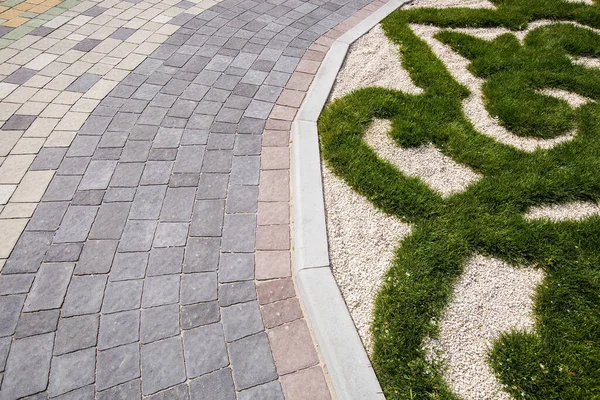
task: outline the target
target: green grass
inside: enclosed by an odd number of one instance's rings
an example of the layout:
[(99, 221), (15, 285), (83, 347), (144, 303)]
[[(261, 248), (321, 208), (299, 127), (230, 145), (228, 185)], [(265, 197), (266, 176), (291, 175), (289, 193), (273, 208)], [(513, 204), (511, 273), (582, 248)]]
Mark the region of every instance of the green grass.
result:
[[(415, 83), (425, 90), (420, 96), (379, 88), (360, 89), (329, 104), (318, 120), (322, 154), (332, 170), (384, 212), (414, 224), (413, 233), (401, 242), (376, 300), (373, 329), (374, 343), (373, 364), (388, 399), (456, 399), (442, 378), (442, 366), (427, 361), (422, 346), (423, 338), (438, 335), (438, 324), (465, 261), (476, 253), (545, 270), (546, 276), (535, 297), (535, 332), (507, 332), (494, 344), (489, 360), (499, 379), (516, 399), (600, 399), (600, 216), (578, 222), (525, 221), (522, 214), (531, 206), (582, 200), (597, 201), (600, 196), (600, 106), (594, 102), (572, 110), (565, 101), (538, 94), (536, 90), (544, 88), (562, 88), (597, 100), (600, 96), (600, 72), (573, 65), (567, 56), (600, 56), (600, 36), (588, 30), (558, 23), (531, 31), (523, 46), (511, 35), (504, 35), (489, 43), (466, 35), (442, 31), (437, 37), (471, 60), (470, 71), (486, 80), (484, 88), (488, 110), (516, 135), (549, 138), (576, 128), (576, 139), (547, 150), (527, 153), (499, 143), (477, 131), (463, 115), (461, 103), (469, 91), (455, 81), (425, 43), (413, 34), (407, 23), (427, 23), (445, 27), (494, 26), (523, 29), (529, 21), (542, 18), (574, 21), (600, 28), (600, 7), (549, 0), (497, 0), (498, 10), (444, 10), (426, 9), (398, 10), (382, 23), (388, 36), (402, 47), (403, 63)], [(432, 143), (446, 155), (482, 174), (483, 178), (462, 193), (444, 199), (417, 179), (404, 175), (373, 152), (361, 137), (374, 117), (392, 120), (392, 137), (402, 148)]]

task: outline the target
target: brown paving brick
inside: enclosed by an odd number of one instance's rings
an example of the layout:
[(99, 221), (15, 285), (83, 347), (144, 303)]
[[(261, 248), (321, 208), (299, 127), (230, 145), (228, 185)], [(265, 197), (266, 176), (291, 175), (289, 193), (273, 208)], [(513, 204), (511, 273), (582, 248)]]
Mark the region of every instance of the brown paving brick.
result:
[(308, 90), (312, 82), (314, 75), (300, 72), (296, 71), (292, 75), (290, 79), (286, 85), (286, 88), (295, 90), (304, 91)]
[(289, 251), (259, 251), (255, 253), (255, 278), (258, 280), (264, 280), (291, 277), (291, 260)]
[(329, 48), (325, 46), (316, 43), (312, 43), (308, 50), (312, 50), (326, 53), (327, 52)]
[(261, 165), (261, 169), (265, 170), (272, 169), (288, 169), (290, 166), (290, 160), (289, 149), (286, 145), (286, 147), (262, 147)]
[(312, 74), (315, 74), (320, 66), (321, 63), (317, 61), (308, 60), (302, 59), (296, 68), (296, 71), (301, 72)]
[(304, 54), (303, 58), (306, 59), (315, 61), (319, 61), (319, 62), (323, 60), (325, 56), (325, 53), (323, 52), (313, 50), (309, 50)]
[(331, 398), (326, 381), (320, 366), (315, 366), (310, 368), (287, 375), (280, 378), (284, 394), (285, 400), (330, 400)]
[(265, 128), (267, 130), (285, 130), (289, 131), (291, 128), (291, 122), (287, 121), (269, 119), (266, 121)]
[(328, 48), (330, 48), (334, 41), (334, 39), (325, 36), (321, 36), (320, 38), (315, 41), (315, 43), (319, 44)]
[(344, 23), (342, 22), (335, 27), (328, 31), (324, 36), (328, 37), (329, 38), (336, 39), (346, 32), (346, 30), (340, 29), (340, 26)]
[(259, 186), (259, 201), (289, 201), (290, 197), (289, 188), (289, 172), (286, 170), (266, 170), (261, 172)]
[(259, 302), (262, 305), (290, 298), (295, 296), (295, 289), (291, 278), (284, 278), (282, 279), (278, 279), (260, 282), (257, 283), (257, 291)]
[(299, 301), (297, 297), (296, 297), (268, 304), (261, 307), (261, 310), (265, 327), (269, 329), (301, 318), (303, 317), (302, 309), (300, 307)]
[(297, 111), (297, 108), (290, 107), (279, 105), (275, 105), (271, 113), (270, 117), (276, 119), (284, 120), (289, 121), (293, 121)]
[(265, 130), (262, 137), (262, 142), (263, 146), (268, 147), (281, 147), (283, 146), (287, 148), (289, 147), (289, 130)]
[(318, 359), (308, 327), (304, 319), (298, 319), (298, 320), (276, 327), (268, 331), (268, 335), (271, 346), (276, 367), (279, 374), (283, 375), (297, 371), (318, 364)]
[(289, 224), (290, 218), (290, 207), (288, 202), (258, 202), (258, 208), (257, 225), (278, 225)]
[(278, 99), (276, 103), (280, 105), (298, 108), (301, 105), (305, 95), (305, 92), (287, 89), (284, 89)]
[(256, 232), (256, 250), (286, 250), (290, 249), (290, 233), (289, 224), (284, 225), (274, 225), (258, 226)]

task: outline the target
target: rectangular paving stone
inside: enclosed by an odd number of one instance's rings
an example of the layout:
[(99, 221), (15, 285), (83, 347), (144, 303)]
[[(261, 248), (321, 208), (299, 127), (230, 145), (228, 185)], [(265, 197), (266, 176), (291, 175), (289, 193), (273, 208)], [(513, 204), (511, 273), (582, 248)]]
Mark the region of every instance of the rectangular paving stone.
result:
[(284, 400), (284, 397), (280, 383), (277, 381), (274, 381), (267, 383), (239, 392), (238, 399), (243, 400), (248, 400), (258, 398), (278, 400)]
[(233, 373), (233, 377), (236, 389), (241, 390), (277, 379), (277, 375), (267, 336), (264, 332), (235, 341), (228, 345)]
[(121, 240), (119, 243), (118, 250), (123, 252), (146, 251), (150, 250), (157, 224), (157, 221), (153, 220), (128, 220), (125, 227)]
[(188, 234), (188, 223), (163, 222), (159, 222), (153, 243), (153, 247), (162, 247), (185, 246)]
[(181, 337), (175, 337), (168, 339), (148, 344), (142, 347), (141, 359), (142, 367), (142, 391), (144, 395), (149, 395), (183, 382), (186, 380), (186, 374), (183, 356), (183, 347)]
[(216, 301), (208, 302), (186, 305), (181, 307), (181, 325), (182, 329), (186, 330), (213, 323), (218, 322), (220, 318), (219, 307)]
[(120, 239), (130, 210), (130, 203), (105, 203), (100, 206), (99, 210), (90, 232), (89, 239)]
[(202, 172), (209, 173), (229, 173), (231, 170), (232, 157), (233, 157), (232, 151), (226, 150), (209, 150), (211, 151), (206, 151), (202, 165)]
[(197, 194), (197, 200), (212, 199), (223, 199), (226, 197), (229, 178), (229, 174), (202, 173), (200, 176), (199, 187)]
[(146, 273), (146, 268), (148, 261), (148, 252), (130, 252), (128, 253), (117, 253), (114, 258), (110, 276), (110, 281), (117, 281), (135, 279), (140, 279), (144, 277)]
[(224, 331), (227, 342), (231, 342), (259, 332), (264, 331), (262, 319), (257, 301), (249, 301), (251, 302), (242, 303), (222, 308), (221, 311)]
[(258, 186), (248, 186), (232, 185), (229, 189), (226, 213), (252, 213), (257, 212), (258, 204)]
[(49, 232), (29, 232), (25, 231), (21, 236), (14, 248), (2, 271), (3, 274), (16, 274), (30, 272), (36, 273), (40, 266), (46, 252), (50, 245), (52, 239), (53, 233)]
[(194, 145), (192, 146), (183, 146), (179, 148), (175, 162), (173, 172), (178, 173), (200, 173), (203, 161), (205, 146)]
[(86, 275), (82, 276), (74, 276), (69, 286), (61, 312), (61, 317), (68, 317), (72, 316), (96, 313), (100, 312), (101, 307), (107, 280), (107, 275)]
[(54, 337), (54, 333), (42, 334), (14, 341), (11, 346), (11, 350), (8, 358), (2, 386), (4, 397), (8, 399), (16, 399), (37, 393), (45, 390), (48, 384), (48, 382)]
[(179, 326), (179, 305), (175, 304), (171, 304), (142, 310), (141, 319), (141, 343), (150, 343), (159, 340), (179, 335), (180, 331)]
[(168, 184), (172, 169), (173, 165), (173, 161), (148, 161), (145, 166), (141, 179), (140, 184), (143, 185), (155, 185)]
[(187, 273), (192, 272), (197, 272), (216, 271), (218, 267), (219, 257), (220, 239), (216, 237), (212, 238), (189, 238), (186, 248), (183, 269), (183, 271)]
[(61, 318), (58, 325), (54, 347), (54, 355), (59, 355), (95, 346), (97, 342), (97, 338), (99, 326), (99, 314), (90, 314), (68, 318)]
[(53, 178), (51, 182), (43, 196), (42, 201), (68, 201), (72, 200), (74, 195), (81, 180), (81, 176), (64, 176), (58, 175)]
[(67, 243), (63, 244), (58, 244), (50, 246), (44, 258), (44, 262), (66, 262), (77, 261), (82, 250), (83, 244), (81, 243)]
[(222, 245), (221, 250), (224, 252), (253, 252), (255, 248), (256, 220), (256, 214), (226, 214), (224, 220)]
[(89, 165), (84, 175), (79, 187), (79, 190), (106, 189), (108, 186), (113, 173), (116, 167), (116, 161), (110, 160), (92, 160)]
[(250, 280), (254, 279), (254, 255), (247, 253), (222, 253), (220, 257), (219, 268), (219, 282), (232, 282)]
[(179, 302), (180, 275), (166, 275), (162, 276), (148, 277), (144, 281), (142, 300), (142, 307), (146, 308), (151, 307), (175, 303)]
[(195, 202), (190, 229), (190, 236), (221, 236), (224, 216), (225, 201), (220, 200), (199, 200)]
[[(99, 391), (104, 390), (139, 377), (141, 377), (139, 343), (134, 343), (104, 351), (98, 351), (96, 371), (96, 386)], [(105, 397), (107, 398), (114, 399), (118, 397)], [(127, 394), (131, 394), (131, 391), (126, 391)]]
[[(91, 159), (90, 157), (74, 157), (72, 158), (66, 158), (61, 162), (57, 172), (60, 175), (83, 175), (88, 166)], [(34, 159), (34, 165), (36, 162)], [(81, 179), (79, 176), (79, 180)]]
[(9, 336), (14, 334), (19, 318), (19, 316), (25, 300), (25, 295), (12, 295), (8, 296), (4, 296), (0, 297), (0, 336)]
[(190, 381), (190, 394), (192, 398), (222, 400), (226, 400), (234, 398), (236, 395), (230, 368), (225, 368), (211, 373)]
[(81, 350), (61, 356), (52, 359), (48, 391), (49, 396), (57, 396), (85, 386), (94, 382), (95, 378), (95, 371), (96, 355), (95, 349), (89, 349)]
[(219, 369), (225, 367), (229, 364), (223, 331), (223, 327), (218, 323), (212, 324), (185, 331), (183, 332), (187, 377), (194, 378)]
[(46, 311), (42, 311), (22, 314), (19, 320), (15, 333), (15, 338), (19, 339), (22, 338), (56, 331), (59, 315), (59, 310), (48, 310)]
[(0, 297), (9, 294), (15, 294), (28, 293), (31, 287), (33, 281), (35, 277), (35, 274), (18, 274), (12, 275), (2, 274), (0, 277)]
[(235, 156), (232, 161), (231, 176), (230, 183), (238, 185), (259, 185), (260, 167), (260, 156), (246, 156), (248, 157)]
[[(150, 253), (147, 271), (147, 276), (153, 276), (175, 274), (181, 273), (183, 261), (184, 247), (172, 247), (168, 248), (153, 248)], [(1, 286), (1, 279), (0, 284)]]
[(134, 200), (129, 217), (131, 219), (158, 219), (160, 214), (167, 187), (162, 185), (160, 186), (143, 186), (138, 188)]
[(257, 296), (254, 282), (250, 281), (241, 281), (243, 282), (238, 282), (222, 284), (219, 285), (219, 303), (222, 307), (226, 307), (235, 304), (256, 300)]
[(115, 240), (89, 240), (85, 242), (78, 264), (75, 269), (75, 274), (79, 275), (94, 274), (102, 274), (109, 273), (118, 242)]
[(194, 188), (183, 187), (181, 188), (168, 188), (160, 216), (160, 221), (189, 221), (191, 217), (194, 201), (196, 189)]
[(97, 212), (97, 207), (93, 206), (72, 206), (74, 207), (69, 207), (53, 240), (55, 243), (76, 242), (83, 242), (87, 237)]
[(184, 305), (217, 300), (217, 276), (216, 272), (207, 272), (201, 273), (183, 274), (181, 278), (181, 304)]
[(60, 308), (63, 302), (74, 268), (74, 263), (57, 263), (55, 264), (42, 264), (38, 272), (30, 293), (28, 294), (23, 311), (28, 312)]
[(144, 163), (119, 163), (116, 168), (110, 182), (110, 187), (137, 187), (139, 183), (144, 167)]
[(127, 281), (110, 281), (106, 287), (106, 290), (102, 306), (102, 312), (105, 314), (136, 309), (140, 308), (141, 302), (143, 280), (129, 280)]
[(98, 338), (98, 350), (103, 350), (139, 341), (140, 310), (132, 310), (109, 314), (103, 314), (100, 318), (100, 326)]
[(73, 197), (71, 204), (72, 206), (81, 205), (92, 205), (96, 206), (101, 204), (104, 196), (105, 190), (86, 190), (84, 191), (77, 191)]

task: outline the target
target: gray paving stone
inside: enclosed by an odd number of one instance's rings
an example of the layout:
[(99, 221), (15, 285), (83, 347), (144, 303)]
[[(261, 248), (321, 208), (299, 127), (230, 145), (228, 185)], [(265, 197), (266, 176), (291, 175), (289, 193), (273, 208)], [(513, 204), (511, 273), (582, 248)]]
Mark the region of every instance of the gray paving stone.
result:
[(19, 130), (23, 131), (27, 130), (36, 118), (35, 116), (17, 114), (13, 114), (2, 126), (0, 129), (3, 130), (8, 130), (12, 131)]
[(62, 175), (83, 175), (88, 166), (91, 159), (90, 157), (75, 157), (71, 158), (66, 158), (62, 160), (58, 169), (57, 174)]
[(178, 335), (180, 331), (179, 328), (179, 304), (171, 304), (142, 310), (141, 319), (141, 343), (148, 343)]
[(255, 300), (257, 298), (256, 289), (253, 281), (244, 281), (242, 282), (238, 282), (223, 284), (219, 285), (219, 304), (224, 307), (239, 303)]
[(130, 208), (130, 203), (105, 203), (100, 206), (97, 215), (90, 232), (89, 239), (120, 239), (123, 232)]
[(0, 297), (0, 336), (9, 336), (14, 334), (25, 299), (25, 295), (12, 295), (8, 296), (4, 296)]
[(256, 214), (226, 214), (224, 220), (222, 242), (221, 250), (224, 252), (253, 252), (255, 248), (256, 220)]
[(197, 145), (190, 146), (183, 146), (179, 148), (175, 162), (173, 172), (178, 173), (200, 173), (203, 164), (203, 160), (205, 152), (205, 146)]
[(100, 137), (96, 136), (91, 136), (77, 135), (71, 144), (66, 154), (67, 157), (84, 157), (93, 155), (100, 140)]
[(99, 135), (103, 134), (110, 123), (113, 117), (96, 115), (91, 115), (86, 121), (78, 133), (89, 135)]
[(231, 343), (228, 345), (230, 355), (234, 382), (237, 390), (243, 390), (248, 388), (254, 386), (269, 382), (277, 379), (277, 375), (271, 352), (266, 334), (262, 332), (239, 340)]
[(175, 337), (168, 339), (148, 344), (142, 347), (142, 394), (149, 395), (186, 381), (186, 376), (184, 362), (182, 341), (181, 337)]
[(109, 282), (106, 288), (106, 292), (103, 300), (102, 311), (104, 314), (137, 309), (140, 307), (141, 303), (143, 280), (129, 280), (125, 281)]
[(158, 126), (136, 125), (129, 134), (128, 139), (131, 141), (149, 141), (153, 140), (156, 135), (158, 131)]
[(87, 190), (85, 191), (77, 191), (73, 197), (73, 199), (71, 202), (71, 206), (80, 205), (100, 205), (103, 199), (105, 191), (103, 190)]
[(171, 177), (169, 182), (169, 186), (174, 188), (179, 187), (187, 187), (194, 188), (198, 187), (199, 180), (200, 178), (200, 174), (176, 174)]
[(96, 346), (99, 327), (99, 314), (90, 314), (68, 318), (61, 318), (58, 325), (54, 347), (54, 355), (59, 355), (69, 353), (74, 351)]
[(7, 337), (3, 338), (0, 338), (0, 371), (4, 371), (5, 369), (7, 359), (12, 339), (11, 337)]
[(144, 163), (121, 163), (117, 165), (117, 166), (110, 182), (110, 187), (137, 187), (139, 183), (144, 167)]
[(217, 272), (206, 272), (202, 273), (183, 274), (181, 278), (181, 304), (185, 305), (194, 303), (212, 301), (217, 299)]
[(234, 146), (235, 134), (211, 134), (208, 140), (207, 149), (212, 150), (232, 150)]
[(280, 383), (277, 381), (273, 381), (268, 383), (261, 385), (239, 392), (238, 397), (239, 400), (284, 400), (284, 397)]
[(190, 236), (221, 236), (223, 223), (225, 202), (221, 200), (199, 200), (195, 202), (190, 229)]
[(242, 303), (222, 308), (221, 310), (222, 320), (226, 341), (231, 342), (259, 332), (264, 331), (262, 319), (257, 301), (249, 301), (251, 302)]
[(14, 72), (10, 74), (10, 75), (3, 79), (3, 82), (13, 84), (22, 85), (26, 82), (31, 78), (36, 75), (38, 71), (28, 68), (20, 67)]
[(186, 305), (181, 307), (181, 325), (182, 329), (186, 330), (213, 323), (218, 322), (220, 318), (219, 307), (216, 301), (201, 303)]
[(231, 164), (233, 155), (231, 151), (227, 150), (210, 150), (206, 151), (202, 165), (202, 172), (209, 173), (229, 173), (231, 170)]
[(106, 202), (132, 202), (134, 198), (137, 188), (108, 188), (104, 196), (103, 201)]
[[(59, 227), (62, 220), (67, 210), (69, 204), (66, 202), (42, 202), (37, 207), (25, 230), (34, 231), (56, 231)], [(41, 240), (43, 234), (39, 234), (38, 239), (40, 239), (39, 245), (46, 242), (46, 240)]]
[(185, 273), (195, 272), (216, 271), (219, 263), (219, 257), (220, 239), (215, 237), (216, 238), (189, 238), (187, 244), (184, 261), (183, 270)]
[[(169, 248), (153, 248), (150, 253), (150, 257), (147, 270), (147, 276), (157, 276), (162, 275), (177, 274), (181, 273), (183, 261), (184, 249), (183, 247), (171, 247)], [(0, 284), (1, 286), (1, 279)]]
[(141, 178), (140, 185), (159, 185), (168, 184), (171, 173), (173, 166), (173, 161), (148, 161), (145, 165), (145, 167)]
[(196, 189), (194, 188), (183, 187), (181, 188), (168, 188), (160, 216), (160, 221), (189, 221), (191, 217), (194, 201)]
[(250, 156), (246, 157), (236, 156), (233, 157), (231, 173), (231, 184), (240, 185), (259, 185), (260, 165), (260, 156)]
[(81, 180), (81, 176), (64, 176), (58, 175), (53, 178), (44, 195), (42, 199), (44, 201), (52, 202), (59, 201), (67, 201), (72, 200), (74, 195)]
[(253, 213), (257, 212), (258, 200), (258, 186), (248, 186), (232, 185), (229, 189), (226, 213)]
[[(12, 252), (3, 269), (3, 274), (24, 273), (30, 272), (34, 273), (38, 271), (44, 256), (47, 250), (50, 246), (53, 234), (52, 232), (30, 232), (24, 231)], [(35, 220), (31, 219), (28, 226), (33, 224), (34, 227), (44, 227), (48, 221), (43, 219), (41, 215), (51, 207), (42, 207), (45, 203), (41, 203), (36, 209), (43, 209)], [(61, 219), (66, 209), (66, 204), (61, 204), (58, 211)], [(57, 218), (60, 221), (56, 223), (57, 228), (61, 220)]]
[(56, 331), (59, 315), (59, 310), (46, 310), (48, 311), (43, 311), (31, 313), (23, 313), (20, 318), (14, 336), (17, 339)]
[(87, 237), (97, 212), (97, 207), (93, 206), (74, 206), (68, 208), (59, 228), (56, 233), (53, 239), (54, 243), (77, 242), (83, 242)]
[(259, 89), (255, 96), (255, 99), (267, 102), (274, 103), (279, 97), (283, 89), (280, 87), (266, 85), (262, 85)]
[(229, 175), (227, 174), (202, 173), (200, 176), (199, 187), (197, 194), (197, 199), (201, 200), (208, 199), (223, 199), (226, 197), (228, 181), (229, 181)]
[(75, 270), (75, 274), (79, 275), (92, 274), (102, 274), (107, 273), (110, 271), (113, 258), (117, 247), (118, 241), (114, 240), (88, 240), (84, 245), (83, 249)]
[(131, 130), (135, 124), (139, 117), (139, 115), (132, 113), (118, 112), (114, 117), (106, 130), (111, 131), (124, 131), (126, 132)]
[(139, 341), (140, 335), (140, 310), (132, 310), (130, 311), (125, 311), (112, 314), (103, 314), (100, 318), (100, 325), (98, 339), (98, 350), (103, 350)]
[[(131, 344), (103, 351), (99, 351), (97, 356), (96, 377), (96, 386), (97, 390), (101, 391), (132, 380), (140, 377), (140, 355), (138, 342)], [(124, 399), (136, 399), (135, 384), (129, 384), (102, 394), (98, 394), (98, 398), (111, 399), (116, 399), (120, 397)]]
[(15, 399), (37, 393), (46, 389), (50, 370), (50, 364), (54, 337), (54, 333), (42, 334), (14, 341), (11, 346), (11, 348), (8, 358), (2, 386), (3, 398), (10, 399)]
[(54, 264), (42, 264), (38, 272), (30, 292), (27, 297), (23, 311), (26, 312), (59, 308), (62, 304), (74, 269), (74, 264), (70, 263), (58, 263)]
[(187, 376), (191, 379), (205, 374), (227, 366), (229, 364), (223, 329), (220, 323), (213, 324), (204, 326), (189, 330), (183, 332), (186, 366)]
[(95, 391), (93, 383), (89, 385), (81, 388), (53, 398), (57, 400), (74, 400), (93, 399)]
[(118, 249), (123, 252), (144, 251), (149, 251), (151, 247), (152, 242), (157, 223), (157, 221), (151, 220), (129, 220), (126, 224)]
[(234, 385), (230, 368), (224, 368), (190, 381), (190, 394), (193, 399), (229, 400), (235, 399), (236, 395)]
[(18, 274), (12, 275), (2, 274), (0, 277), (0, 296), (11, 294), (19, 294), (28, 293), (31, 287), (33, 281), (35, 277), (35, 274)]
[(169, 222), (159, 222), (153, 244), (153, 247), (162, 247), (185, 246), (188, 234), (188, 223), (184, 222), (183, 223)]
[(129, 217), (131, 219), (158, 219), (159, 217), (165, 194), (167, 188), (165, 184), (158, 186), (143, 186), (138, 188), (134, 200)]
[(152, 142), (144, 140), (128, 140), (124, 147), (120, 158), (120, 162), (143, 162), (147, 161), (152, 143)]
[(95, 378), (96, 350), (92, 348), (81, 350), (54, 358), (52, 359), (48, 393), (51, 396), (57, 396), (85, 386), (94, 382)]
[(168, 304), (171, 304), (179, 302), (179, 291), (180, 279), (179, 275), (166, 275), (164, 276), (149, 277), (145, 279), (142, 298), (142, 307), (146, 308), (151, 307)]
[(161, 392), (151, 396), (147, 397), (147, 399), (152, 400), (170, 400), (174, 399), (181, 400), (190, 400), (189, 393), (189, 388), (187, 384), (184, 383)]
[(247, 117), (243, 117), (241, 121), (238, 129), (238, 133), (251, 134), (262, 134), (265, 126), (265, 119), (260, 119)]
[(71, 280), (67, 293), (64, 304), (61, 310), (61, 316), (64, 317), (79, 315), (96, 313), (100, 311), (104, 295), (104, 290), (106, 286), (107, 279), (107, 275), (85, 275), (81, 276), (74, 276)]
[(110, 281), (118, 281), (144, 278), (148, 261), (148, 252), (132, 252), (130, 253), (117, 253), (114, 258), (110, 276)]
[(183, 133), (183, 129), (177, 128), (171, 128), (161, 127), (158, 131), (156, 136), (152, 144), (152, 148), (176, 148), (179, 146)]
[(89, 165), (78, 188), (80, 190), (102, 189), (106, 189), (108, 186), (112, 175), (116, 166), (116, 161), (108, 160), (92, 160)]
[(30, 167), (30, 170), (55, 170), (59, 168), (67, 150), (66, 148), (42, 148), (37, 155)]

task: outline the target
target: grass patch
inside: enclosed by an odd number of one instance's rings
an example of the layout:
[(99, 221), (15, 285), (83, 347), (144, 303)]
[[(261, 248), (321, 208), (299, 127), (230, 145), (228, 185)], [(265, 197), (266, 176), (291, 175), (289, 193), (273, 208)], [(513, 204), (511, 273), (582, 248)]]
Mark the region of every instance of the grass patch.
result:
[[(402, 48), (403, 64), (416, 84), (425, 89), (423, 94), (413, 95), (380, 88), (367, 88), (352, 92), (328, 105), (319, 119), (319, 131), (323, 156), (334, 172), (383, 211), (414, 224), (413, 233), (401, 243), (375, 303), (373, 364), (388, 399), (456, 399), (442, 378), (442, 366), (427, 361), (421, 344), (426, 336), (437, 336), (439, 320), (464, 263), (473, 254), (492, 256), (505, 261), (543, 268), (547, 276), (535, 299), (535, 333), (506, 333), (496, 342), (490, 356), (490, 363), (507, 390), (517, 399), (600, 399), (600, 217), (594, 217), (581, 222), (554, 223), (524, 220), (523, 213), (531, 206), (581, 200), (598, 200), (600, 193), (600, 106), (592, 102), (573, 111), (566, 102), (536, 93), (537, 88), (562, 88), (597, 100), (600, 95), (600, 73), (572, 64), (568, 56), (599, 56), (600, 36), (588, 30), (564, 24), (547, 25), (530, 33), (522, 46), (512, 35), (504, 35), (489, 43), (463, 34), (440, 32), (438, 38), (472, 61), (471, 72), (487, 80), (484, 88), (488, 109), (509, 129), (518, 135), (550, 138), (576, 128), (576, 139), (550, 149), (527, 153), (495, 141), (475, 130), (462, 111), (461, 103), (469, 91), (455, 81), (425, 43), (412, 33), (407, 23), (426, 23), (446, 27), (506, 27), (519, 30), (535, 19), (570, 20), (600, 28), (600, 7), (550, 0), (496, 0), (498, 10), (446, 10), (424, 9), (398, 10), (382, 23), (387, 35)], [(378, 156), (364, 142), (362, 135), (374, 117), (392, 120), (392, 138), (403, 148), (431, 142), (445, 154), (481, 173), (484, 177), (465, 192), (443, 199), (416, 178), (406, 176)]]

